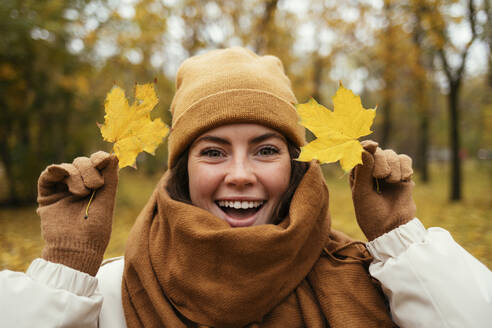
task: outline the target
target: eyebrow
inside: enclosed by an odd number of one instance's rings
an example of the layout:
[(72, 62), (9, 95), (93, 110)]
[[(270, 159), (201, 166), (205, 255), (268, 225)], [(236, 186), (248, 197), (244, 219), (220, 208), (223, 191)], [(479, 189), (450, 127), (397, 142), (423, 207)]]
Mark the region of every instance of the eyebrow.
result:
[(196, 144), (202, 141), (208, 141), (217, 143), (221, 144), (230, 145), (230, 142), (227, 140), (219, 137), (207, 135), (199, 138), (194, 142)]
[[(261, 142), (270, 138), (277, 138), (283, 141), (285, 141), (285, 140), (280, 134), (273, 132), (269, 132), (254, 138), (249, 141), (249, 144), (256, 144)], [(231, 143), (226, 139), (215, 136), (210, 135), (206, 135), (199, 138), (195, 141), (195, 144), (200, 142), (201, 141), (206, 141), (213, 142), (226, 145), (230, 145)]]
[(267, 133), (254, 138), (248, 143), (253, 144), (259, 143), (270, 138), (277, 138), (283, 141), (285, 141), (285, 138), (279, 134), (274, 132), (269, 132), (271, 133)]

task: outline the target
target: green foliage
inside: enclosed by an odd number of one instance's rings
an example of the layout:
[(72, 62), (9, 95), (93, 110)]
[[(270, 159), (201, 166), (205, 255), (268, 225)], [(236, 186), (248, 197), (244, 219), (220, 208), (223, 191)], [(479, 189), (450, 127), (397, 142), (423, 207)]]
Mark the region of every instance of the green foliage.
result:
[(5, 172), (5, 182), (8, 187), (8, 193), (3, 202), (14, 204), (33, 200), (35, 196), (35, 181), (41, 170), (52, 161), (59, 161), (74, 157), (81, 149), (76, 146), (78, 140), (73, 136), (78, 120), (86, 118), (83, 112), (90, 111), (91, 107), (86, 102), (83, 108), (77, 106), (77, 98), (83, 95), (83, 73), (87, 68), (87, 64), (82, 63), (78, 57), (70, 53), (66, 47), (67, 32), (62, 28), (64, 22), (63, 11), (70, 5), (70, 1), (18, 1), (13, 0), (0, 2), (0, 30), (6, 31), (0, 41), (0, 164)]
[[(448, 204), (446, 188), (449, 167), (444, 164), (435, 164), (431, 167), (434, 178), (429, 184), (421, 185), (417, 175), (414, 196), (417, 206), (417, 214), (426, 227), (437, 226), (442, 227), (450, 231), (456, 241), (490, 268), (492, 268), (492, 256), (490, 252), (492, 245), (492, 199), (488, 182), (492, 176), (492, 164), (472, 162), (466, 162), (465, 172), (468, 178), (465, 183), (464, 202)], [(0, 269), (25, 270), (33, 259), (40, 256), (43, 243), (40, 233), (40, 223), (33, 207), (18, 209), (0, 210)], [(109, 258), (123, 255), (127, 237), (133, 223), (150, 196), (160, 176), (145, 176), (139, 171), (123, 170), (120, 176), (112, 235), (104, 258)], [(344, 232), (356, 239), (365, 240), (356, 222), (347, 175), (342, 176), (339, 168), (334, 165), (324, 168), (330, 193), (330, 208), (333, 228)]]

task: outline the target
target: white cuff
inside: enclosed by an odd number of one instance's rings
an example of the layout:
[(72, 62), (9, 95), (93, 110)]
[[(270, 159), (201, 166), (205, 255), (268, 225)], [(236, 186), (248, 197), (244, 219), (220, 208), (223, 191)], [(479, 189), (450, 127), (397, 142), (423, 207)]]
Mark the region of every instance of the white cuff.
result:
[(76, 270), (62, 264), (55, 263), (39, 258), (33, 261), (26, 272), (26, 275), (32, 279), (32, 280), (55, 289), (63, 289), (79, 296), (89, 297), (94, 294), (97, 287), (97, 279), (89, 274)]
[(425, 229), (417, 218), (377, 238), (365, 246), (374, 258), (369, 268), (370, 275), (380, 281), (384, 292), (388, 299), (393, 320), (399, 327), (412, 328), (431, 327), (435, 328), (468, 327), (489, 327), (492, 320), (492, 272), (457, 244), (446, 230), (439, 228)]
[(402, 253), (407, 250), (409, 246), (415, 243), (422, 242), (424, 241), (427, 231), (420, 221), (416, 217), (410, 221), (398, 227), (366, 244), (368, 250), (375, 260), (383, 262), (390, 258), (398, 257)]

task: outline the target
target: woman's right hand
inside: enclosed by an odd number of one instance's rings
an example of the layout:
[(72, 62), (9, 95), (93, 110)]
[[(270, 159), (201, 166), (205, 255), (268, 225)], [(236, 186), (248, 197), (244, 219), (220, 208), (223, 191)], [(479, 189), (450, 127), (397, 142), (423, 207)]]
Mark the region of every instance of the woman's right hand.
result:
[(411, 158), (403, 154), (398, 154), (391, 150), (382, 150), (375, 141), (366, 140), (361, 143), (364, 149), (362, 156), (363, 164), (355, 166), (350, 175), (350, 182), (356, 217), (359, 225), (369, 241), (373, 240), (382, 235), (415, 218), (416, 206), (411, 194), (415, 183), (410, 179), (413, 173)]
[[(45, 245), (41, 256), (46, 260), (63, 264), (72, 268), (95, 276), (102, 261), (111, 234), (114, 205), (118, 179), (118, 160), (115, 155), (111, 155), (105, 152), (99, 151), (89, 157), (77, 157), (71, 165), (66, 163), (48, 166), (41, 174), (38, 181), (38, 207), (37, 212), (41, 219), (41, 230)], [(93, 197), (86, 217), (86, 210), (92, 195)]]

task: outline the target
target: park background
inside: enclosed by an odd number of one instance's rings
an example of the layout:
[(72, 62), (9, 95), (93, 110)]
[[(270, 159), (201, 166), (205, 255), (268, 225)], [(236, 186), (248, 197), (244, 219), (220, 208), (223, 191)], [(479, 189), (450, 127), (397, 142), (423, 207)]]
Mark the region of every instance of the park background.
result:
[[(1, 0), (0, 8), (0, 269), (25, 270), (31, 261), (40, 255), (43, 243), (40, 233), (40, 221), (36, 214), (36, 182), (41, 171), (50, 163), (71, 162), (76, 156), (87, 156), (98, 150), (111, 151), (111, 145), (103, 141), (96, 123), (104, 121), (104, 98), (114, 84), (123, 87), (131, 100), (135, 83), (155, 82), (160, 101), (152, 115), (170, 123), (171, 116), (168, 110), (174, 91), (174, 77), (179, 64), (187, 57), (212, 49), (233, 46), (245, 46), (260, 54), (273, 54), (281, 59), (300, 103), (312, 98), (332, 109), (331, 99), (340, 82), (360, 96), (365, 108), (378, 108), (371, 138), (379, 142), (381, 146), (408, 154), (414, 159), (417, 214), (426, 226), (440, 226), (449, 230), (461, 245), (488, 266), (492, 267), (492, 68), (492, 12), (488, 0), (349, 0), (247, 0), (243, 1), (179, 0)], [(165, 142), (153, 156), (142, 154), (137, 159), (138, 170), (127, 168), (121, 170), (112, 236), (105, 257), (122, 255), (129, 230), (162, 173), (166, 170), (167, 146)], [(323, 166), (330, 193), (330, 209), (334, 226), (355, 238), (365, 240), (356, 223), (347, 176), (336, 164)]]

